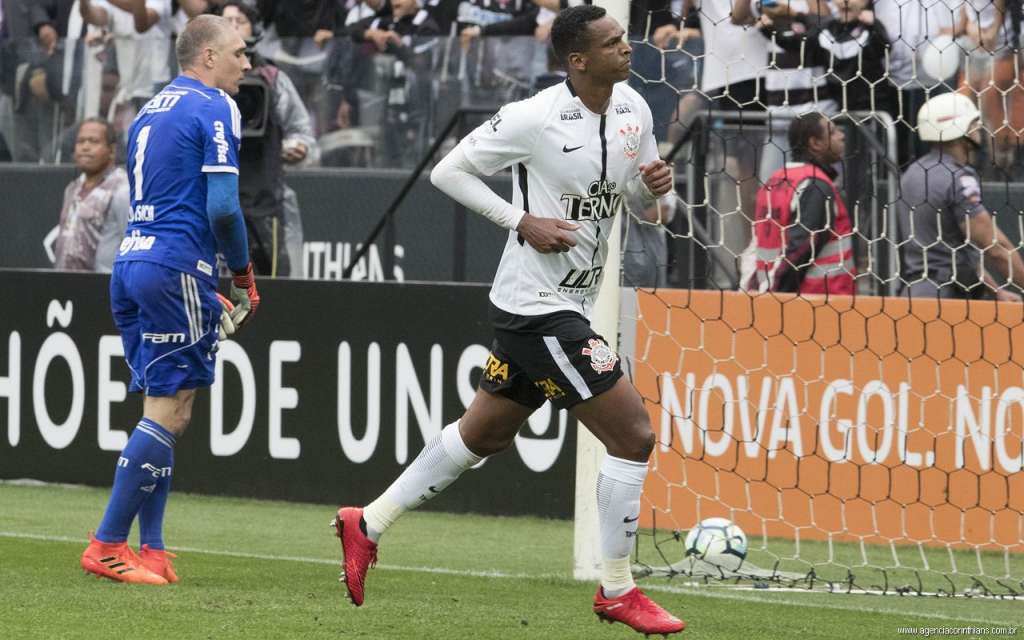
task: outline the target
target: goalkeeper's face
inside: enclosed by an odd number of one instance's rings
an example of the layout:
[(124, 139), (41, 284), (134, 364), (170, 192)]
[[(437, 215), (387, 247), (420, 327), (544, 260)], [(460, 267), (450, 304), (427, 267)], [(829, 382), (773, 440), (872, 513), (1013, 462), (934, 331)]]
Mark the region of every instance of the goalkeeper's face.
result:
[(214, 76), (215, 86), (232, 96), (238, 93), (240, 84), (247, 71), (252, 68), (246, 52), (246, 44), (237, 31), (232, 29), (224, 32), (219, 48), (215, 50), (214, 67)]

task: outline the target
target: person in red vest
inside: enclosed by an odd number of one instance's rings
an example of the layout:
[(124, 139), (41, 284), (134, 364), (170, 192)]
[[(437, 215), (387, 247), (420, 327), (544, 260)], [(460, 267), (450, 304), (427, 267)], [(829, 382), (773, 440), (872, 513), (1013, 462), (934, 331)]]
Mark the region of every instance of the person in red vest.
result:
[(845, 205), (833, 182), (837, 174), (831, 166), (842, 158), (845, 150), (845, 134), (822, 113), (810, 112), (794, 119), (788, 131), (792, 160), (773, 174), (758, 191), (752, 242), (754, 269), (742, 284), (747, 291), (853, 295), (856, 274), (852, 245), (852, 225)]

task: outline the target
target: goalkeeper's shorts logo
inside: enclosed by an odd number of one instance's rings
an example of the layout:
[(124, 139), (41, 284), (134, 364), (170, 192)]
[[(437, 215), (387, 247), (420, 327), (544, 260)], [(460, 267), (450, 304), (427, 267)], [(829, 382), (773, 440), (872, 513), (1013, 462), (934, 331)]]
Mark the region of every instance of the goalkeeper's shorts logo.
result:
[(589, 357), (591, 361), (591, 366), (597, 373), (605, 373), (613, 370), (618, 360), (618, 356), (606, 343), (596, 338), (592, 338), (588, 340), (589, 347), (584, 347), (581, 351), (582, 354)]

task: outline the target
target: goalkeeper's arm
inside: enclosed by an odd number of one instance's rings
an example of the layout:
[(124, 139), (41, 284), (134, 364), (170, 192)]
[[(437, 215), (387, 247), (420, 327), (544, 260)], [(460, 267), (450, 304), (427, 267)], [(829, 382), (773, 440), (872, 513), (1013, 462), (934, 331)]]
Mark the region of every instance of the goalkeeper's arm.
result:
[(216, 172), (207, 174), (207, 215), (219, 249), (225, 257), (229, 268), (234, 275), (231, 287), (231, 296), (234, 306), (230, 314), (235, 325), (241, 325), (255, 312), (260, 302), (260, 298), (256, 289), (252, 265), (250, 261), (246, 226), (239, 202), (238, 179), (236, 174)]

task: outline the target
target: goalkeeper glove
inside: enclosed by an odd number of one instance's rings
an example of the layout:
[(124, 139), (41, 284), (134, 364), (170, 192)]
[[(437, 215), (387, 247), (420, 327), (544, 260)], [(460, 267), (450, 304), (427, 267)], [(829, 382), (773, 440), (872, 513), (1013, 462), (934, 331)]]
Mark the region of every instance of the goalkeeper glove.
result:
[(218, 333), (221, 341), (225, 340), (232, 335), (236, 330), (235, 324), (231, 316), (234, 306), (228, 299), (218, 292), (217, 297), (222, 307), (220, 318)]
[(257, 290), (253, 270), (251, 261), (242, 273), (235, 273), (231, 281), (230, 294), (234, 307), (230, 312), (230, 317), (236, 328), (240, 327), (248, 321), (249, 317), (255, 313), (260, 303), (260, 297)]

